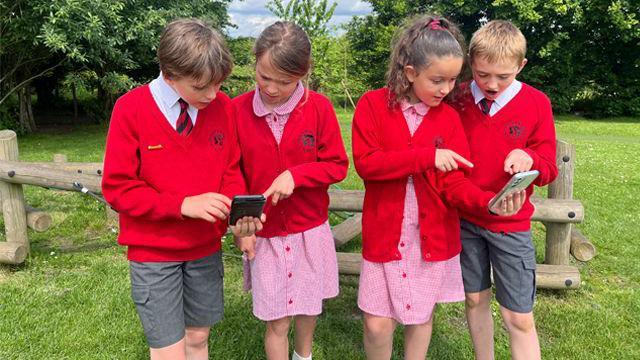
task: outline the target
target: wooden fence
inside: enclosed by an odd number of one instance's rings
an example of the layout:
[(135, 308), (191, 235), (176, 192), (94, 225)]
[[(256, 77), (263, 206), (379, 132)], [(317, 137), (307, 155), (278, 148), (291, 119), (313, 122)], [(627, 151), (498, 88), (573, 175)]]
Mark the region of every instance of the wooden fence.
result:
[[(9, 130), (1, 130), (0, 135), (0, 195), (5, 226), (6, 242), (0, 242), (0, 263), (18, 264), (24, 261), (29, 251), (29, 243), (27, 235), (27, 226), (39, 232), (46, 230), (51, 223), (51, 218), (46, 213), (28, 206), (25, 202), (22, 185), (31, 185), (61, 190), (78, 191), (77, 182), (95, 194), (101, 194), (102, 163), (68, 163), (64, 156), (56, 155), (53, 162), (20, 162), (18, 156), (18, 147), (16, 134)], [(580, 201), (572, 199), (575, 155), (575, 146), (558, 140), (558, 155), (559, 177), (549, 186), (548, 198), (532, 197), (532, 201), (535, 206), (533, 221), (542, 221), (546, 228), (546, 241), (545, 264), (539, 264), (536, 271), (538, 287), (562, 289), (579, 287), (580, 283), (580, 275), (576, 266), (569, 265), (571, 253), (579, 261), (589, 261), (595, 254), (595, 249), (588, 239), (571, 226), (584, 220), (584, 210)], [(357, 237), (361, 232), (361, 214), (364, 195), (364, 191), (356, 190), (330, 190), (330, 210), (354, 212), (355, 214), (332, 228), (336, 246), (340, 246)], [(354, 253), (338, 253), (339, 271), (344, 274), (359, 274), (361, 255)], [(113, 219), (113, 212), (108, 209), (109, 217)]]

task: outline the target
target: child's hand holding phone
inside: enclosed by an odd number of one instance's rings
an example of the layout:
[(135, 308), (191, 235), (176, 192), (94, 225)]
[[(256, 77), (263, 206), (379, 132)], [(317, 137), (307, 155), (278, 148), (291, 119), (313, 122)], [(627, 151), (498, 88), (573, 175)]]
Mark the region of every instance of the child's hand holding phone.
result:
[(235, 237), (239, 237), (253, 236), (256, 232), (261, 231), (263, 227), (263, 223), (266, 219), (266, 215), (261, 213), (260, 217), (254, 217), (246, 216), (239, 219), (236, 223), (236, 225), (230, 225), (231, 230)]
[(263, 213), (263, 209), (266, 199), (261, 195), (238, 195), (240, 196), (235, 196), (231, 204), (231, 209), (229, 219), (229, 224), (233, 234), (237, 237), (244, 237), (253, 235), (262, 229), (262, 225), (266, 218), (265, 214)]
[(507, 195), (506, 197), (490, 208), (490, 211), (496, 215), (501, 216), (510, 216), (514, 215), (520, 211), (526, 200), (526, 190), (521, 190), (521, 191)]
[(225, 220), (229, 214), (229, 208), (231, 205), (231, 200), (224, 195), (211, 192), (185, 198), (181, 206), (181, 214), (186, 217), (197, 219), (202, 219), (214, 223), (218, 220)]

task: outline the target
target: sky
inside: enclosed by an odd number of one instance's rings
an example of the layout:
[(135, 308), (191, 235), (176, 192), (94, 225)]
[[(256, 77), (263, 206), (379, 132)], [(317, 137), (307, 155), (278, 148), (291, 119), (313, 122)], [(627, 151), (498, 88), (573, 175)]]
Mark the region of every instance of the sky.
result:
[[(278, 20), (265, 6), (268, 0), (233, 0), (230, 5), (228, 11), (232, 23), (236, 24), (239, 28), (228, 28), (229, 35), (233, 37), (244, 36), (248, 36), (257, 37), (263, 28)], [(331, 5), (334, 1), (338, 4), (332, 18), (329, 23), (329, 26), (336, 26), (348, 22), (353, 16), (369, 14), (371, 10), (370, 4), (363, 1), (331, 0), (327, 1)]]

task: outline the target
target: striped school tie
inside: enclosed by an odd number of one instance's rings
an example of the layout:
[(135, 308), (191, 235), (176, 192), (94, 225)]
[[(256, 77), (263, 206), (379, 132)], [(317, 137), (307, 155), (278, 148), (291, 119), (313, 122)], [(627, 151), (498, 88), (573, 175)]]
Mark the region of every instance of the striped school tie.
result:
[(495, 100), (488, 100), (485, 98), (484, 98), (479, 102), (481, 110), (483, 114), (488, 115), (490, 112), (491, 107), (494, 101)]
[(187, 110), (189, 106), (187, 102), (180, 98), (178, 101), (180, 106), (180, 113), (178, 119), (177, 118), (176, 130), (179, 134), (186, 137), (190, 133), (193, 128), (193, 124), (189, 114)]

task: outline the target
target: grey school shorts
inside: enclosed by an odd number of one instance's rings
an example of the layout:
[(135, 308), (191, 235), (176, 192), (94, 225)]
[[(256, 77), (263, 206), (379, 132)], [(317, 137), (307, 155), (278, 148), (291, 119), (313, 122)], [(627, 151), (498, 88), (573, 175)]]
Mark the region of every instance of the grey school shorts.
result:
[(490, 268), (492, 268), (495, 285), (496, 299), (500, 305), (512, 311), (520, 313), (527, 313), (532, 311), (536, 292), (535, 281), (535, 271), (536, 267), (535, 252), (531, 237), (531, 232), (495, 233), (461, 219), (461, 232), (462, 252), (460, 258), (465, 292), (470, 293), (482, 291), (491, 287)]
[(130, 271), (132, 296), (150, 348), (162, 348), (176, 343), (185, 336), (185, 327), (209, 327), (222, 319), (223, 315), (223, 265), (220, 251), (211, 255), (197, 260), (182, 262), (140, 262), (130, 261)]

